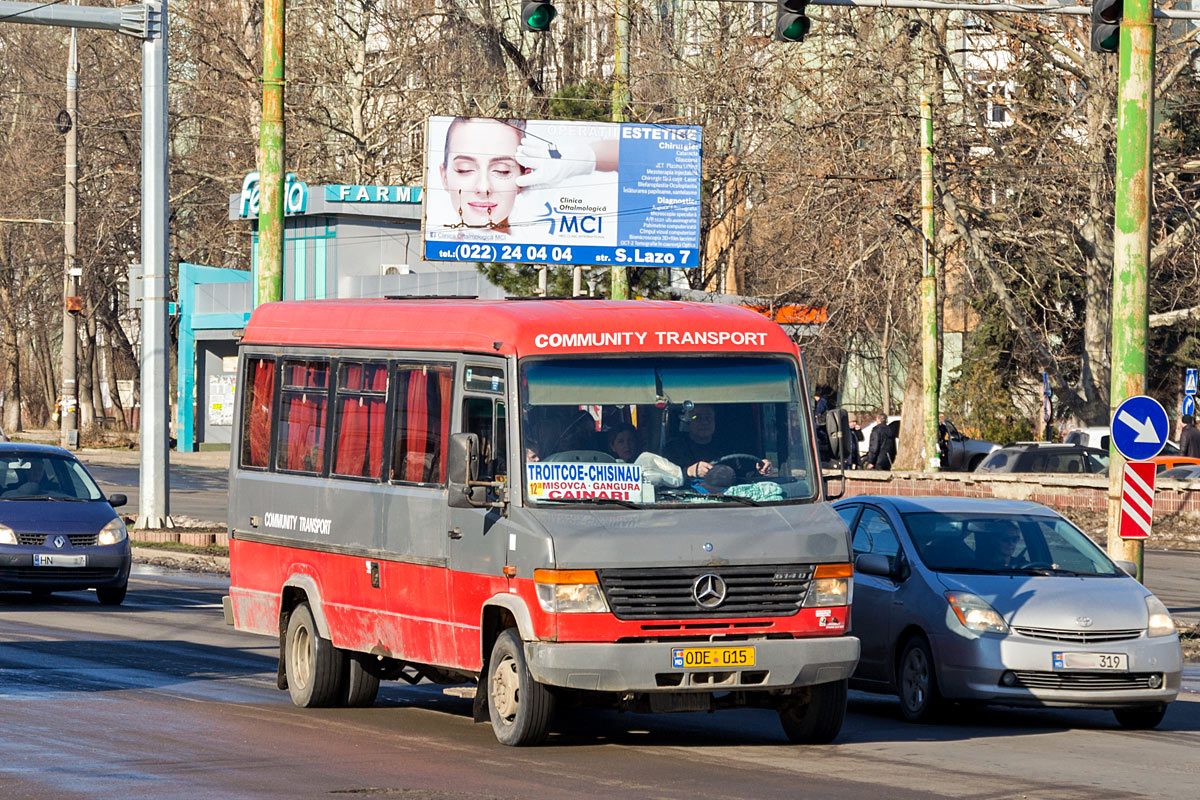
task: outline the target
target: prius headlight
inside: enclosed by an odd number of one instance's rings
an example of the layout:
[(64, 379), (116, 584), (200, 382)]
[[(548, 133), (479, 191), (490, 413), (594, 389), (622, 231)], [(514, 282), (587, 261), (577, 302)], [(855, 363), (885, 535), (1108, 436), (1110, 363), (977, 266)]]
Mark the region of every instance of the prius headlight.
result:
[(7, 544), (14, 545), (18, 544), (15, 532), (9, 527), (4, 525), (0, 525), (0, 544)]
[(99, 545), (113, 545), (127, 538), (127, 532), (126, 527), (123, 521), (120, 517), (116, 517), (99, 531), (98, 542)]
[(1152, 595), (1147, 595), (1144, 600), (1148, 611), (1148, 636), (1153, 637), (1168, 636), (1176, 633), (1176, 627), (1167, 608), (1158, 598)]
[(958, 591), (946, 592), (946, 599), (961, 624), (969, 630), (978, 632), (1009, 633), (1009, 628), (1007, 623), (993, 607), (976, 594)]

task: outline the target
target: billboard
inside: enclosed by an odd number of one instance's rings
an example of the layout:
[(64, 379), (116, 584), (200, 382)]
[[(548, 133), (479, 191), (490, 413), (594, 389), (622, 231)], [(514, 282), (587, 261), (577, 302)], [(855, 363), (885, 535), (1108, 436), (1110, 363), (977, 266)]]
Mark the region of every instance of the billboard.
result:
[(697, 126), (455, 117), (433, 117), (428, 120), (424, 212), (424, 255), (426, 260), (652, 267), (695, 267), (699, 264), (701, 165), (701, 128)]

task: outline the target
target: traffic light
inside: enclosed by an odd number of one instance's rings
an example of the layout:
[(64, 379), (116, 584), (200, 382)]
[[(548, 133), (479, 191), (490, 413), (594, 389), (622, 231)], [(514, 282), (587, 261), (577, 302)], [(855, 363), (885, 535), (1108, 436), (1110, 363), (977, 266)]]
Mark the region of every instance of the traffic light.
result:
[(1091, 48), (1097, 52), (1114, 53), (1119, 51), (1120, 26), (1123, 16), (1123, 0), (1093, 0), (1091, 8)]
[(810, 30), (812, 21), (804, 14), (810, 0), (776, 0), (777, 12), (775, 35), (775, 41), (801, 42)]
[(543, 33), (548, 31), (552, 20), (556, 17), (557, 13), (552, 0), (521, 0), (521, 30)]

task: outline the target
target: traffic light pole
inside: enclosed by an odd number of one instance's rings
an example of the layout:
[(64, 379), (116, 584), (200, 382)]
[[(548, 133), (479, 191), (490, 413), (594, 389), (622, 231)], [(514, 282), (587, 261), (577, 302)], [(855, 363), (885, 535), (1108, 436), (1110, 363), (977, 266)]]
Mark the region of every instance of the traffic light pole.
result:
[[(1128, 397), (1144, 394), (1146, 383), (1146, 348), (1148, 336), (1148, 273), (1151, 249), (1149, 223), (1152, 193), (1152, 124), (1153, 116), (1155, 33), (1152, 0), (1125, 0), (1120, 28), (1118, 110), (1116, 153), (1110, 404), (1112, 412)], [(1110, 444), (1109, 484), (1107, 512), (1108, 553), (1112, 558), (1137, 562), (1139, 580), (1143, 572), (1143, 546), (1141, 540), (1124, 540), (1118, 537), (1125, 458)]]

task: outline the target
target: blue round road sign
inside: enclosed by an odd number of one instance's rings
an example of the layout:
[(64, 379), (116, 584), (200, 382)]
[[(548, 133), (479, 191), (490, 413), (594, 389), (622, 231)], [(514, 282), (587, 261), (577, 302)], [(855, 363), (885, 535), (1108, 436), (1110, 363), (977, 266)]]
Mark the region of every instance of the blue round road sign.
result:
[(1118, 406), (1112, 418), (1110, 427), (1113, 445), (1128, 461), (1145, 461), (1159, 454), (1166, 443), (1169, 427), (1166, 411), (1159, 402), (1148, 396), (1135, 396), (1127, 399)]
[(1193, 395), (1185, 395), (1182, 405), (1182, 415), (1195, 415), (1195, 400)]

